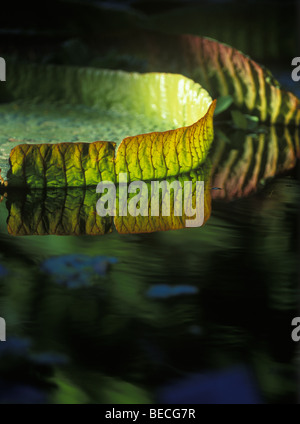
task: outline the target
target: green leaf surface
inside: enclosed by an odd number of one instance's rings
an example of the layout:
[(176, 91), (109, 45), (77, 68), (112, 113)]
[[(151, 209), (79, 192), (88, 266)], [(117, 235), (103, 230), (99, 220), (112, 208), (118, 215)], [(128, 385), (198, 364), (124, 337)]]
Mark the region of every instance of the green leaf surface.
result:
[(215, 112), (215, 116), (216, 116), (224, 112), (232, 105), (233, 101), (233, 100), (232, 96), (228, 95), (226, 96), (222, 96), (218, 98), (217, 104)]

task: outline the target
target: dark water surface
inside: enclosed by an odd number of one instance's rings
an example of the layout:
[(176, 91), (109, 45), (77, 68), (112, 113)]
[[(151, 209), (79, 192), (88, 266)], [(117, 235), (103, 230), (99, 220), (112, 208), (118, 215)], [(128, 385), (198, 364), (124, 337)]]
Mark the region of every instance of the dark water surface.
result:
[[(300, 357), (298, 344), (291, 339), (293, 317), (299, 316), (300, 139), (299, 128), (274, 126), (248, 128), (247, 133), (227, 124), (233, 118), (225, 113), (215, 125), (215, 139), (211, 150), (212, 177), (209, 189), (213, 199), (211, 216), (203, 227), (144, 234), (120, 234), (116, 231), (98, 236), (19, 236), (34, 230), (41, 233), (63, 216), (67, 233), (69, 216), (84, 229), (85, 223), (75, 207), (80, 201), (61, 202), (54, 196), (46, 203), (24, 201), (25, 193), (8, 193), (7, 199), (0, 194), (0, 316), (6, 319), (7, 342), (0, 342), (0, 403), (221, 403), (298, 403)], [(120, 114), (91, 108), (106, 97), (97, 89), (107, 87), (82, 77), (92, 71), (81, 71), (81, 79), (66, 78), (68, 89), (61, 104), (51, 102), (63, 98), (66, 71), (31, 75), (18, 67), (14, 84), (12, 70), (16, 58), (30, 62), (144, 72), (148, 69), (190, 74), (189, 53), (178, 42), (184, 34), (205, 35), (229, 44), (269, 67), (286, 89), (300, 96), (299, 83), (291, 80), (291, 59), (297, 55), (297, 2), (263, 1), (230, 2), (172, 2), (126, 1), (125, 7), (117, 2), (51, 2), (48, 8), (44, 1), (41, 17), (37, 9), (28, 7), (18, 18), (14, 4), (6, 14), (1, 4), (1, 53), (7, 61), (7, 82), (0, 87), (0, 166), (4, 179), (9, 167), (8, 157), (12, 147), (27, 142), (94, 141), (98, 139), (120, 141), (127, 135), (178, 127), (163, 117), (165, 127), (142, 115), (139, 106), (134, 117), (126, 109)], [(175, 38), (163, 42), (165, 35), (151, 35), (149, 45), (141, 35), (148, 29), (175, 34)], [(89, 100), (84, 106), (72, 100), (83, 96)], [(175, 105), (166, 97), (166, 113)], [(40, 104), (36, 97), (39, 89), (46, 104)], [(31, 92), (19, 98), (26, 85)]]
[(8, 234), (6, 225), (7, 213), (5, 198), (1, 204), (0, 311), (7, 324), (7, 343), (0, 343), (0, 402), (144, 403), (148, 402), (189, 403), (295, 403), (297, 399), (297, 344), (291, 340), (291, 320), (297, 316), (299, 246), (298, 242), (300, 187), (297, 173), (274, 179), (259, 192), (244, 199), (231, 201), (213, 200), (212, 215), (204, 227), (135, 235), (120, 235), (116, 231), (102, 236), (38, 236), (14, 237)]

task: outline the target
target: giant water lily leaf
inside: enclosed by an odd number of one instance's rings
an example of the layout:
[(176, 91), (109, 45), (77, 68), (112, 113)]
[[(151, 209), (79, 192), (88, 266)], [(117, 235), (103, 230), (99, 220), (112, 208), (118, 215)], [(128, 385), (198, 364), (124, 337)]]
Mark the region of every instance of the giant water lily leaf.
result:
[[(96, 135), (90, 132), (89, 112), (96, 121), (95, 115), (102, 116), (103, 132), (98, 128), (97, 139), (109, 139), (118, 143), (126, 136), (137, 134), (135, 128), (150, 130), (161, 129), (153, 134), (127, 138), (119, 149), (116, 160), (117, 168), (122, 172), (129, 163), (129, 172), (134, 180), (139, 163), (143, 166), (143, 178), (170, 176), (190, 171), (198, 167), (204, 160), (213, 137), (212, 120), (215, 105), (207, 92), (191, 80), (180, 75), (162, 74), (142, 74), (86, 69), (24, 65), (11, 68), (6, 91), (14, 102), (9, 105), (3, 105), (2, 150), (0, 161), (1, 168), (6, 170), (8, 152), (12, 147), (10, 181), (11, 186), (27, 185), (32, 187), (83, 186), (95, 185), (105, 177), (109, 180), (113, 180), (113, 155), (114, 145), (104, 142), (88, 146), (80, 143), (74, 148), (69, 143), (57, 145), (58, 142), (75, 142), (87, 135), (85, 142)], [(71, 122), (67, 122), (68, 134), (65, 130), (66, 122), (62, 120), (61, 125), (56, 126), (62, 117), (58, 114), (62, 103), (67, 104), (69, 109), (74, 105), (75, 114)], [(36, 108), (27, 116), (28, 99)], [(46, 98), (50, 105), (50, 113), (42, 102)], [(153, 149), (147, 147), (152, 136)], [(112, 128), (107, 129), (111, 120), (115, 123)], [(81, 127), (85, 125), (88, 120), (86, 131), (82, 131)], [(58, 110), (55, 115), (51, 101)], [(81, 119), (80, 133), (76, 128)], [(126, 126), (122, 135), (122, 126), (126, 120)], [(77, 106), (83, 103), (88, 110)], [(59, 135), (62, 127), (64, 131), (61, 139)], [(25, 146), (21, 137), (30, 146)], [(74, 122), (75, 132), (70, 126)], [(179, 127), (175, 132), (169, 130)], [(58, 131), (53, 132), (52, 126)]]
[[(116, 198), (112, 199), (116, 206), (114, 218), (110, 213), (100, 217), (98, 205), (101, 198), (94, 188), (83, 189), (79, 188), (41, 190), (37, 189), (21, 195), (18, 190), (9, 193), (7, 201), (8, 214), (7, 225), (8, 233), (15, 236), (38, 235), (102, 235), (112, 232), (114, 222), (117, 231), (122, 234), (135, 233), (146, 233), (164, 230), (172, 230), (195, 226), (200, 227), (209, 219), (211, 211), (211, 195), (209, 181), (211, 168), (206, 166), (188, 174), (184, 174), (177, 178), (168, 178), (157, 183), (161, 183), (161, 193), (154, 193), (151, 189), (151, 183), (142, 183), (147, 192), (144, 198), (144, 204), (137, 205), (137, 216), (132, 216), (130, 207), (130, 203), (138, 193), (136, 189), (126, 198), (124, 203), (120, 196), (119, 184), (116, 193)], [(154, 207), (153, 198), (156, 198), (158, 213), (153, 217)], [(130, 191), (129, 186), (123, 184), (122, 190)], [(172, 186), (173, 181), (177, 182), (177, 186)], [(169, 185), (173, 188), (168, 192)], [(200, 181), (204, 184), (199, 186)]]
[[(101, 181), (115, 181), (114, 151), (116, 143), (102, 142), (89, 143), (36, 144), (38, 145), (25, 144), (16, 146), (10, 154), (11, 169), (8, 175), (9, 187), (27, 186), (31, 188), (56, 187), (84, 187), (95, 186)], [(194, 124), (190, 126), (164, 132), (157, 132), (130, 137), (123, 140), (117, 151), (116, 158), (116, 174), (127, 173), (129, 181), (140, 180), (154, 180), (183, 174), (197, 168), (204, 162), (213, 139), (213, 113), (217, 102), (213, 102), (205, 115)]]
[(300, 103), (298, 98), (294, 95), (281, 89), (280, 85), (275, 79), (269, 71), (259, 65), (241, 52), (232, 47), (216, 41), (205, 38), (196, 38), (191, 36), (187, 36), (183, 39), (186, 48), (190, 53), (189, 57), (195, 72), (198, 72), (198, 81), (205, 81), (205, 87), (212, 90), (212, 93), (218, 92), (220, 96), (231, 95), (236, 105), (241, 108), (253, 114), (259, 118), (261, 122), (269, 122), (272, 124), (278, 123), (287, 125), (292, 124), (299, 125), (300, 121)]
[[(170, 35), (145, 31), (140, 33), (139, 39), (131, 37), (113, 38), (114, 48), (119, 50), (120, 54), (130, 53), (144, 59), (147, 64), (147, 71), (179, 72), (199, 83), (215, 98), (226, 96), (232, 96), (235, 105), (241, 110), (258, 117), (261, 122), (268, 122), (273, 124), (300, 125), (300, 103), (298, 98), (293, 94), (282, 89), (280, 85), (268, 70), (237, 49), (221, 42), (209, 38), (190, 35)], [(107, 47), (103, 47), (103, 52), (107, 51)]]

